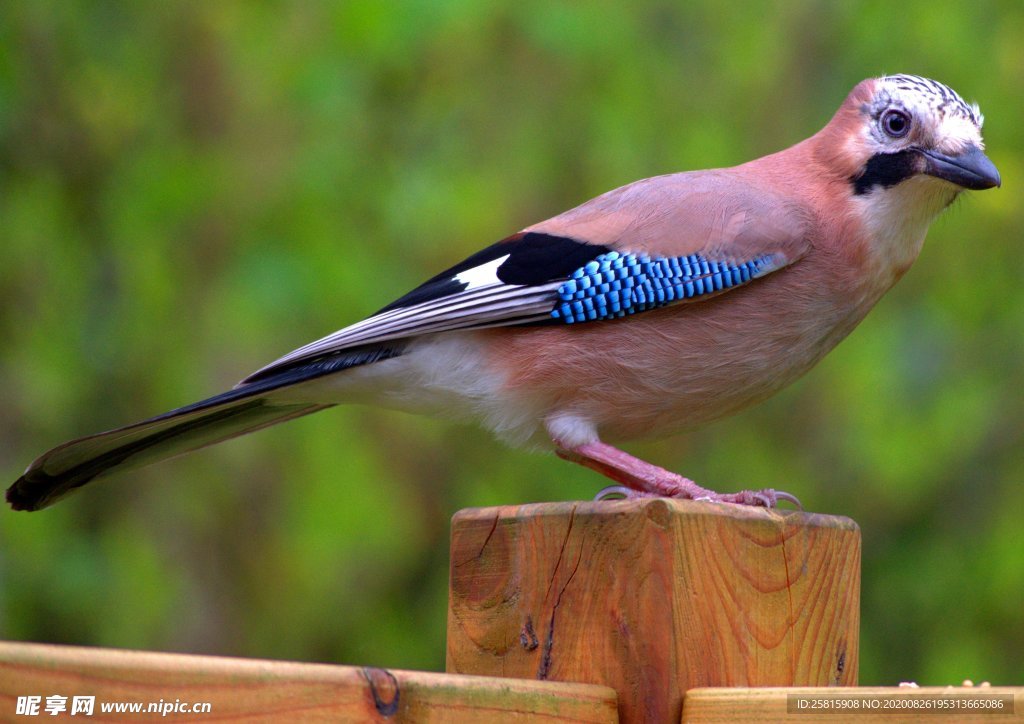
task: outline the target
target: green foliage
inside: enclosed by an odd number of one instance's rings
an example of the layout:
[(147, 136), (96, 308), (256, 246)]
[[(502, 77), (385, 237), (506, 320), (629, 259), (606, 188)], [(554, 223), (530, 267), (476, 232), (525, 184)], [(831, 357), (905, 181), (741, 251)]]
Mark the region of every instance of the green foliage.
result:
[[(947, 684), (969, 677), (1006, 684), (1024, 681), (1024, 485), (1024, 334), (1021, 88), (1024, 84), (1024, 6), (1017, 2), (903, 3), (505, 2), (96, 3), (16, 0), (0, 5), (0, 366), (3, 374), (0, 463), (11, 481), (32, 456), (65, 439), (135, 420), (219, 391), (277, 355), (361, 317), (485, 244), (619, 184), (668, 171), (736, 163), (798, 141), (822, 126), (855, 81), (888, 71), (940, 78), (983, 106), (988, 146), (1007, 188), (970, 196), (937, 223), (916, 266), (852, 337), (801, 383), (753, 411), (686, 438), (637, 445), (635, 450), (717, 489), (772, 485), (798, 494), (812, 509), (851, 515), (864, 529), (862, 682)], [(592, 474), (551, 458), (502, 448), (481, 431), (355, 406), (331, 411), (108, 482), (38, 515), (0, 512), (0, 635), (4, 638), (437, 669), (443, 667), (448, 517), (462, 506), (588, 498), (603, 483)]]

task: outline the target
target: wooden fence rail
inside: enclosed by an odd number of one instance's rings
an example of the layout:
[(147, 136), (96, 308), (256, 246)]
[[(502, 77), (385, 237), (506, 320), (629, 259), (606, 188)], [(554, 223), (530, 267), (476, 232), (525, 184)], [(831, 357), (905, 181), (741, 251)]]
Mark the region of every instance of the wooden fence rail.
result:
[[(64, 708), (58, 717), (87, 722), (163, 721), (350, 722), (439, 722), (524, 721), (607, 723), (617, 721), (615, 691), (603, 686), (442, 674), (319, 664), (0, 642), (0, 721), (52, 721), (46, 710), (49, 696)], [(83, 712), (70, 716), (76, 697), (93, 697), (91, 716)], [(102, 706), (138, 704), (141, 713), (102, 711)], [(39, 697), (35, 715), (25, 709), (31, 696)]]

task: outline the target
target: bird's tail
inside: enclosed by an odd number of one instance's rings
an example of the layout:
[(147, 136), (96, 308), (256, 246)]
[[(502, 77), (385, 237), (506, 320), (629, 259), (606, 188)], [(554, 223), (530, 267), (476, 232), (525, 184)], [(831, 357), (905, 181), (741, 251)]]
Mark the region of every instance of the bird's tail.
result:
[(269, 401), (265, 395), (268, 390), (266, 385), (253, 385), (238, 388), (191, 405), (131, 425), (70, 441), (47, 452), (34, 461), (25, 472), (6, 492), (6, 499), (13, 509), (33, 511), (46, 507), (83, 485), (100, 477), (137, 468), (332, 406), (309, 403), (280, 404)]
[(402, 355), (404, 344), (397, 342), (342, 351), (309, 361), (301, 361), (251, 376), (231, 390), (207, 399), (134, 424), (67, 442), (46, 452), (32, 463), (25, 472), (6, 492), (6, 499), (13, 509), (35, 511), (48, 506), (92, 480), (141, 467), (333, 406), (305, 401), (289, 401), (271, 393), (341, 371)]

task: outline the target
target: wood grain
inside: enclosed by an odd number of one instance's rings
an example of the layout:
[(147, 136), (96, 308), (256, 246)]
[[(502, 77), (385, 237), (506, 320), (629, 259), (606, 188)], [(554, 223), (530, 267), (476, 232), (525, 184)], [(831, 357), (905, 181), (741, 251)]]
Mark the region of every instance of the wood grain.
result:
[[(35, 695), (45, 697), (55, 694), (68, 697), (79, 695), (97, 697), (93, 717), (75, 716), (86, 721), (221, 721), (242, 720), (256, 722), (459, 722), (540, 720), (547, 722), (616, 722), (616, 694), (605, 687), (331, 665), (0, 642), (0, 721), (31, 721), (37, 717), (15, 716), (18, 696)], [(210, 714), (101, 714), (100, 702), (210, 702)], [(42, 710), (38, 719), (53, 719)]]
[(453, 518), (447, 658), (448, 672), (606, 684), (618, 691), (620, 719), (626, 722), (679, 721), (684, 693), (695, 686), (855, 686), (858, 662), (860, 535), (856, 523), (846, 518), (678, 500), (650, 500), (544, 504), (461, 511)]

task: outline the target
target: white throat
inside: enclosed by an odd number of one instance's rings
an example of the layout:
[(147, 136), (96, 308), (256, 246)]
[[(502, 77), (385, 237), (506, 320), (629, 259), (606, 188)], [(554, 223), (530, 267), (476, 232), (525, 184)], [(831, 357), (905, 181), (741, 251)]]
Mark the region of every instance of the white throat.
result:
[(929, 225), (956, 197), (961, 189), (950, 183), (923, 175), (914, 177), (888, 188), (877, 187), (856, 199), (864, 225), (871, 238), (872, 256), (879, 274), (893, 282), (911, 265), (920, 253)]

